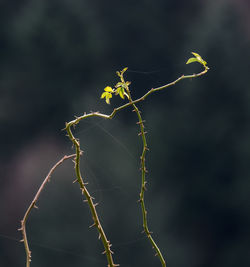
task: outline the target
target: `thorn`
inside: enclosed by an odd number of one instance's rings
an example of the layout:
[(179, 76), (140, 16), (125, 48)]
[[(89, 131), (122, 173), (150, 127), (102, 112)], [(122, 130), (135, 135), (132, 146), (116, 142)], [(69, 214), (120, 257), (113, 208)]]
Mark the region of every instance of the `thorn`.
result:
[(16, 230), (20, 231), (23, 231), (23, 227), (19, 228)]
[(85, 203), (89, 201), (86, 199), (82, 201), (85, 202)]
[(24, 242), (24, 239), (22, 239), (18, 242)]
[(91, 228), (96, 225), (95, 221), (93, 224), (88, 227)]
[(136, 122), (136, 124), (142, 124), (146, 121), (145, 120), (141, 120), (143, 121)]
[(94, 206), (95, 208), (98, 204), (99, 206), (99, 203), (95, 203)]
[(102, 253), (103, 255), (106, 254), (106, 251), (103, 251)]
[(36, 206), (35, 203), (33, 207), (36, 209), (38, 209), (38, 206)]
[(79, 180), (75, 179), (73, 182), (73, 184), (77, 182)]
[(139, 131), (138, 136), (141, 136), (143, 134), (140, 132)]
[(98, 239), (100, 240), (101, 238), (101, 234), (99, 233)]

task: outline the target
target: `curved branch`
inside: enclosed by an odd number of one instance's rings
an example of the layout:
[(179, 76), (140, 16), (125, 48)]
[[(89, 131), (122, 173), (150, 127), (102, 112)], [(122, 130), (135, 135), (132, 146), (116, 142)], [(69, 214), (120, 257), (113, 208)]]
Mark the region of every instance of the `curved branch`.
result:
[(66, 155), (53, 166), (46, 177), (42, 183), (35, 196), (25, 213), (25, 214), (22, 220), (21, 221), (21, 228), (17, 229), (22, 232), (23, 239), (19, 242), (24, 242), (24, 244), (26, 255), (26, 267), (30, 267), (31, 257), (31, 251), (29, 247), (26, 230), (26, 223), (28, 219), (30, 213), (33, 208), (37, 208), (36, 203), (37, 202), (40, 195), (46, 184), (47, 183), (48, 183), (52, 174), (58, 166), (62, 164), (65, 160), (70, 159), (76, 156), (76, 154), (71, 154), (73, 155)]

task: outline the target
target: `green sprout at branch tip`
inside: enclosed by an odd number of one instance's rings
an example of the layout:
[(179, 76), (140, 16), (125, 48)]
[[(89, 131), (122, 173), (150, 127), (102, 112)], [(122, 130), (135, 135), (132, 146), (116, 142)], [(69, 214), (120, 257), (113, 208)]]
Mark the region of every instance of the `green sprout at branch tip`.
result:
[(192, 62), (197, 62), (201, 64), (206, 68), (204, 69), (209, 69), (207, 65), (207, 62), (204, 60), (202, 58), (198, 53), (192, 52), (192, 54), (196, 57), (193, 57), (189, 58), (187, 62), (185, 63), (187, 64), (194, 63)]

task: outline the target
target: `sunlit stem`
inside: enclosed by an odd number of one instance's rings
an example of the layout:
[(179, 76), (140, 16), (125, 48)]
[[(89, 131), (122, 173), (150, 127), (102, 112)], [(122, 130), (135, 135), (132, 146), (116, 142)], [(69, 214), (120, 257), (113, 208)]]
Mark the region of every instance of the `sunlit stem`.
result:
[(93, 203), (93, 198), (88, 191), (86, 187), (86, 183), (83, 182), (83, 180), (80, 169), (80, 157), (82, 153), (79, 140), (76, 139), (72, 133), (71, 129), (72, 128), (70, 127), (75, 124), (71, 123), (66, 123), (66, 130), (68, 134), (68, 136), (72, 142), (74, 144), (76, 153), (75, 162), (75, 171), (77, 179), (78, 184), (79, 182), (80, 188), (86, 199), (88, 205), (90, 209), (93, 220), (93, 224), (97, 229), (99, 233), (99, 237), (101, 240), (105, 249), (104, 254), (106, 254), (106, 257), (108, 262), (108, 266), (111, 267), (119, 266), (120, 265), (114, 263), (112, 255), (113, 253), (111, 250), (111, 244), (109, 240), (107, 238), (100, 222), (96, 209), (97, 203)]
[[(160, 250), (153, 238), (151, 232), (149, 231), (147, 217), (147, 211), (145, 205), (145, 198), (144, 198), (146, 187), (146, 179), (145, 181), (146, 172), (145, 159), (146, 153), (148, 149), (146, 137), (146, 134), (141, 114), (137, 106), (133, 102), (129, 88), (125, 83), (126, 89), (130, 104), (132, 102), (133, 110), (137, 115), (139, 121), (136, 123), (140, 125), (140, 130), (139, 134), (141, 137), (143, 146), (142, 153), (140, 158), (141, 164), (141, 186), (139, 202), (140, 202), (141, 206), (143, 225), (143, 229), (153, 248), (156, 252), (157, 257), (158, 256), (161, 263), (162, 267), (166, 267), (166, 263)], [(124, 82), (123, 76), (121, 76), (121, 80)]]

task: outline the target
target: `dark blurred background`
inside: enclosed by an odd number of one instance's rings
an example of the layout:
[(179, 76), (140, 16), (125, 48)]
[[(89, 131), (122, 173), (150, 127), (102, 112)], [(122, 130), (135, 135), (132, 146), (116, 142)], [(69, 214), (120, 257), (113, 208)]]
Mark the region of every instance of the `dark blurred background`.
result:
[[(211, 68), (207, 75), (196, 79), (182, 81), (173, 87), (150, 96), (139, 106), (145, 120), (150, 151), (147, 156), (148, 190), (145, 195), (149, 218), (149, 226), (170, 267), (212, 267), (250, 266), (250, 129), (249, 125), (250, 111), (249, 105), (250, 97), (250, 2), (246, 0), (212, 0), (208, 1), (160, 0), (123, 1), (79, 0), (13, 0), (0, 2), (0, 135), (1, 139), (0, 236), (0, 266), (7, 267), (25, 266), (25, 253), (18, 228), (25, 211), (50, 168), (64, 155), (73, 152), (71, 144), (62, 130), (66, 122), (85, 112), (98, 111), (108, 114), (123, 101), (113, 98), (109, 107), (100, 97), (104, 87), (118, 82), (115, 72), (125, 67), (129, 68), (125, 78), (132, 82), (131, 89), (134, 98), (141, 96), (150, 89), (172, 81), (184, 73), (189, 74), (203, 70), (199, 64), (184, 65), (191, 51), (200, 53)], [(84, 154), (81, 161), (83, 175), (90, 191), (99, 203), (97, 208), (107, 235), (113, 245), (115, 262), (125, 267), (134, 266), (161, 266), (148, 241), (142, 234), (141, 210), (138, 203), (140, 184), (139, 161), (141, 146), (135, 114), (129, 109), (119, 113), (111, 122), (96, 118), (87, 120), (76, 127), (75, 134), (80, 139)], [(78, 185), (71, 182), (75, 179), (72, 161), (68, 161), (57, 169), (38, 202), (39, 210), (33, 210), (27, 224), (28, 235), (32, 252), (32, 266), (91, 267), (107, 265), (102, 246), (95, 229), (87, 227), (92, 223), (90, 213), (82, 198)]]

